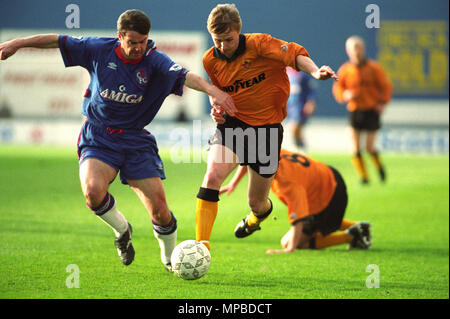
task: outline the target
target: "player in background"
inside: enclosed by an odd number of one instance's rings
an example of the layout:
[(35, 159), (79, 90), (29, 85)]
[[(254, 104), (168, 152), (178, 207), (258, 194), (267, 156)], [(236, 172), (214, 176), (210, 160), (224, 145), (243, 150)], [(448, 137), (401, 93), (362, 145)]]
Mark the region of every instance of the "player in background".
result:
[[(319, 249), (342, 244), (349, 244), (348, 249), (356, 248), (367, 249), (371, 246), (370, 224), (366, 222), (356, 222), (343, 219), (347, 205), (348, 199), (345, 182), (339, 172), (333, 168), (311, 158), (307, 156), (281, 149), (281, 157), (278, 170), (275, 176), (271, 189), (280, 200), (287, 205), (288, 213), (288, 220), (291, 226), (288, 232), (282, 237), (281, 242), (282, 249), (271, 249), (266, 253), (275, 253), (292, 252), (296, 249)], [(246, 166), (240, 166), (230, 182), (220, 189), (220, 194), (225, 193), (230, 194), (234, 191), (240, 180), (244, 177), (248, 170)]]
[(238, 164), (250, 166), (248, 200), (251, 213), (238, 224), (234, 234), (239, 237), (251, 234), (272, 211), (272, 204), (268, 196), (274, 175), (278, 167), (279, 155), (283, 134), (282, 122), (286, 115), (286, 104), (289, 94), (289, 80), (286, 74), (286, 67), (289, 66), (312, 75), (315, 79), (322, 80), (337, 77), (329, 66), (318, 68), (301, 45), (280, 40), (266, 34), (241, 34), (242, 22), (238, 11), (234, 4), (219, 4), (211, 11), (207, 21), (207, 27), (215, 46), (206, 51), (203, 58), (203, 65), (212, 83), (230, 94), (237, 108), (236, 116), (223, 109), (225, 115), (225, 122), (217, 126), (216, 134), (213, 138), (208, 156), (207, 170), (197, 196), (196, 217), (196, 240), (202, 242), (210, 249), (209, 240), (218, 209), (219, 189), (223, 182)]
[(340, 81), (334, 83), (332, 91), (337, 102), (342, 103), (346, 103), (349, 114), (353, 155), (352, 162), (363, 184), (367, 184), (369, 181), (368, 174), (362, 154), (361, 139), (362, 132), (366, 132), (366, 149), (378, 171), (382, 181), (386, 180), (386, 172), (375, 146), (377, 133), (381, 126), (380, 118), (387, 104), (390, 100), (392, 95), (392, 85), (388, 77), (379, 63), (365, 57), (365, 45), (363, 39), (357, 36), (351, 36), (346, 41), (345, 47), (349, 60), (339, 68), (338, 74)]
[(290, 83), (290, 95), (287, 104), (287, 118), (291, 134), (294, 140), (295, 146), (299, 149), (305, 149), (306, 147), (304, 137), (303, 129), (309, 118), (315, 111), (317, 99), (317, 86), (312, 76), (303, 72), (298, 72), (288, 66), (287, 73)]
[(153, 119), (167, 96), (171, 94), (182, 95), (184, 86), (207, 93), (210, 97), (213, 107), (218, 107), (234, 114), (235, 108), (232, 99), (225, 93), (212, 85), (204, 79), (173, 62), (168, 56), (157, 50), (154, 42), (147, 38), (152, 24), (144, 12), (137, 10), (127, 10), (120, 15), (117, 22), (117, 38), (82, 37), (78, 38), (55, 34), (42, 34), (23, 38), (19, 38), (0, 44), (0, 61), (10, 57), (18, 50), (25, 47), (44, 48), (59, 48), (66, 67), (81, 66), (90, 73), (90, 83), (82, 102), (82, 113), (87, 118), (81, 130), (78, 143), (79, 167), (81, 187), (89, 208), (102, 220), (112, 228), (115, 234), (115, 245), (122, 263), (128, 265), (134, 260), (135, 252), (131, 241), (132, 229), (131, 225), (118, 209), (115, 198), (108, 192), (109, 185), (120, 171), (120, 178), (123, 184), (128, 184), (136, 193), (147, 210), (153, 223), (154, 235), (159, 243), (161, 251), (161, 259), (166, 269), (171, 270), (170, 259), (171, 253), (176, 244), (177, 232), (177, 221), (167, 204), (162, 182), (165, 177), (163, 165), (154, 136), (144, 129)]

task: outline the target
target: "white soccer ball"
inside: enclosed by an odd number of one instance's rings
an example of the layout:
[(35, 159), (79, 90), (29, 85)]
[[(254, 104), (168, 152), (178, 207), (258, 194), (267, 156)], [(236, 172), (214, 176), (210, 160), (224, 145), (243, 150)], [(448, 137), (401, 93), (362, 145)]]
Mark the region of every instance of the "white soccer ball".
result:
[(205, 275), (208, 270), (209, 270), (211, 258), (209, 251), (205, 245), (195, 240), (186, 240), (177, 245), (174, 249), (171, 256), (171, 261), (173, 272), (182, 279), (191, 280), (198, 279)]

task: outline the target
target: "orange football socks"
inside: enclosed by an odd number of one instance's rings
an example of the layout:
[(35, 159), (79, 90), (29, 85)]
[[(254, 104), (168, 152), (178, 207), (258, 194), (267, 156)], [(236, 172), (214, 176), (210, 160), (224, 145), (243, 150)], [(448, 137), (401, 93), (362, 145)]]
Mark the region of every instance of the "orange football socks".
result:
[(217, 215), (218, 209), (219, 191), (205, 188), (201, 188), (197, 196), (196, 219), (196, 240), (202, 242), (209, 250), (210, 248), (209, 241), (214, 223)]
[(315, 242), (315, 249), (320, 249), (324, 248), (341, 244), (350, 243), (352, 240), (352, 236), (345, 234), (345, 232), (337, 232), (328, 235), (324, 237), (320, 233), (316, 233), (314, 236)]
[(352, 163), (357, 173), (361, 179), (362, 181), (367, 182), (368, 180), (368, 176), (364, 161), (364, 160), (361, 154), (359, 153), (352, 158)]
[(339, 229), (340, 230), (342, 231), (347, 229), (357, 223), (354, 221), (343, 219), (341, 223), (341, 225)]
[(378, 170), (382, 169), (383, 166), (382, 166), (379, 156), (377, 152), (372, 152), (374, 153), (370, 153), (371, 158), (373, 163)]

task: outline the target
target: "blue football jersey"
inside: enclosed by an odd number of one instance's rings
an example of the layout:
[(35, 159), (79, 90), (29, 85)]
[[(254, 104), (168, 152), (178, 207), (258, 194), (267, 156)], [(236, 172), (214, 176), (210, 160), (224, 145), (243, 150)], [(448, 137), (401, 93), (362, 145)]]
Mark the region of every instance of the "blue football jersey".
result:
[(314, 79), (311, 75), (301, 72), (296, 72), (289, 70), (287, 71), (291, 85), (290, 90), (290, 95), (287, 103), (289, 107), (298, 108), (301, 110), (306, 102), (309, 100), (317, 100), (317, 87)]
[(65, 66), (80, 66), (86, 69), (90, 75), (90, 83), (83, 100), (82, 107), (82, 114), (86, 116), (91, 120), (106, 126), (115, 127), (123, 129), (142, 129), (151, 122), (159, 110), (166, 97), (171, 94), (182, 95), (186, 75), (188, 71), (171, 60), (167, 55), (157, 50), (154, 42), (149, 39), (146, 51), (142, 59), (134, 61), (125, 59), (122, 55), (118, 38), (109, 38), (87, 37), (76, 38), (64, 35), (60, 35), (59, 40), (59, 47)]

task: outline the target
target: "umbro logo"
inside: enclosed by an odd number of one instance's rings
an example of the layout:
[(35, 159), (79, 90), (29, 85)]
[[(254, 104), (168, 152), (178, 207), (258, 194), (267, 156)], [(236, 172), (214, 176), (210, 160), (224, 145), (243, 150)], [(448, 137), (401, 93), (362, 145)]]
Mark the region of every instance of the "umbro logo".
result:
[(182, 68), (183, 67), (177, 64), (173, 64), (170, 68), (169, 71), (173, 71), (177, 72), (175, 71), (180, 71)]
[(107, 67), (114, 70), (117, 70), (117, 65), (113, 62), (109, 62)]

